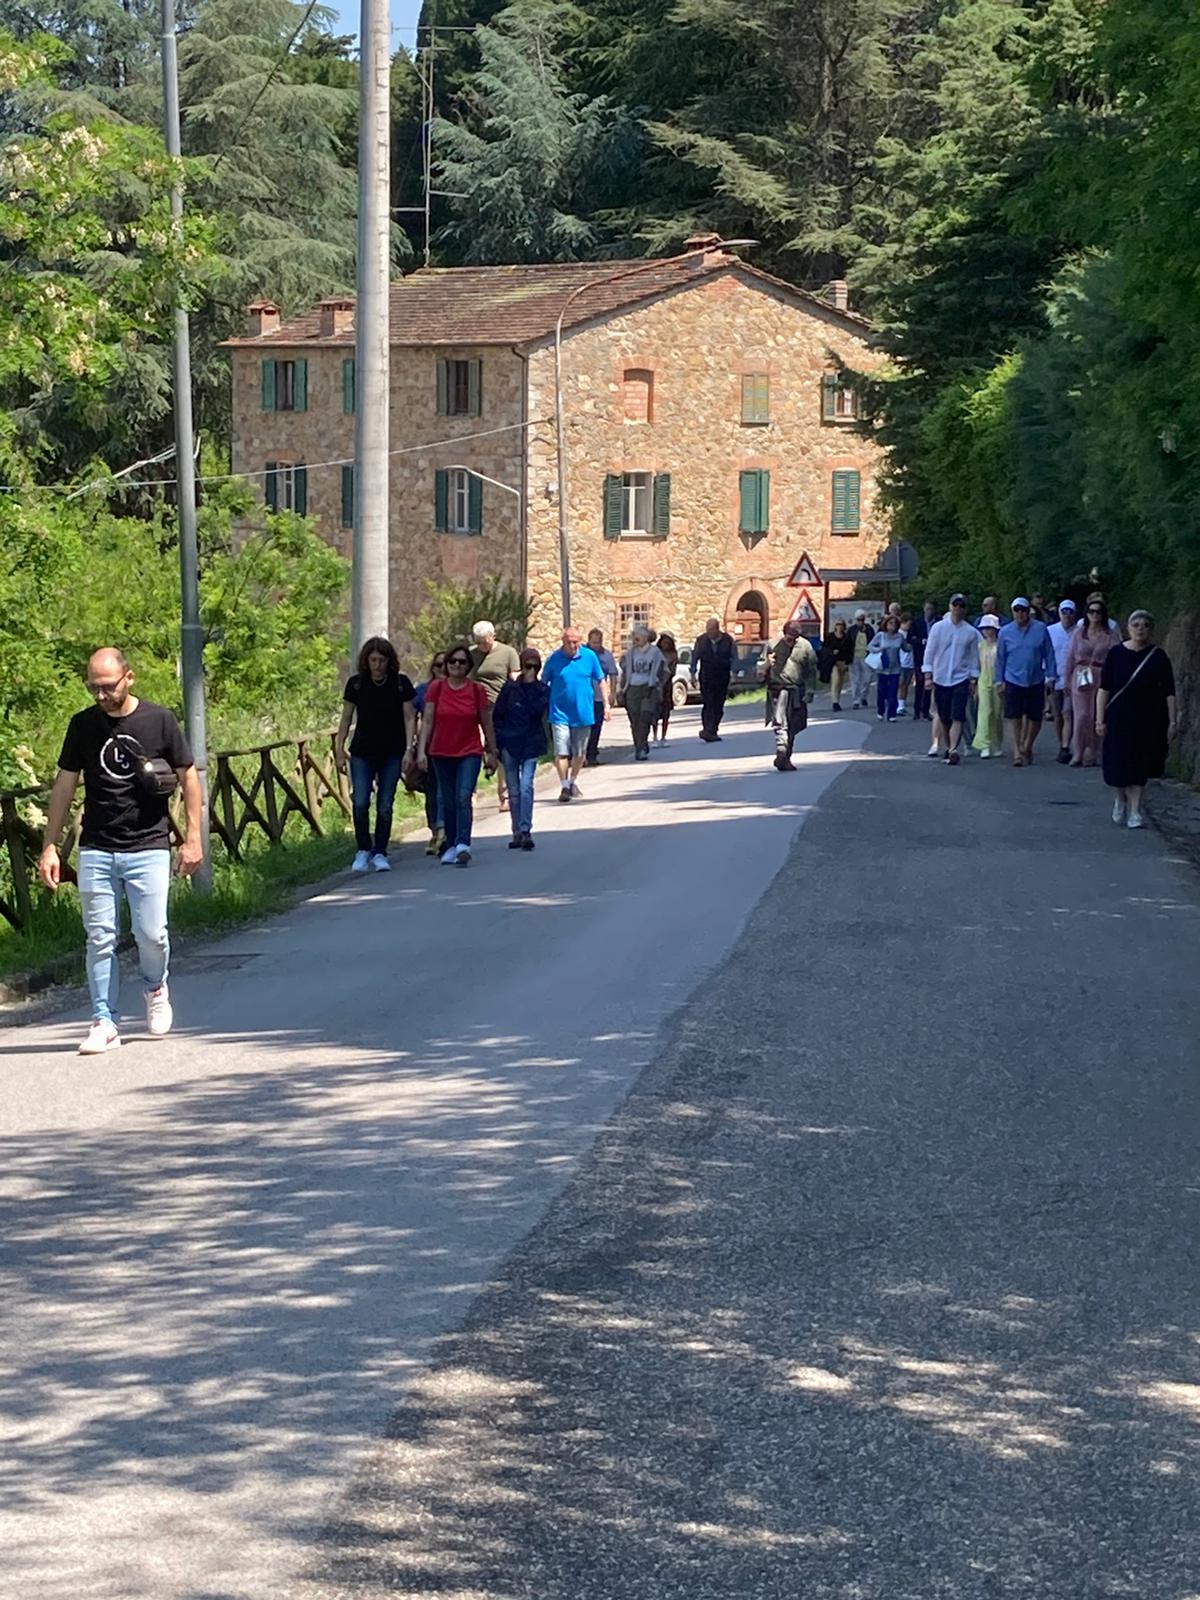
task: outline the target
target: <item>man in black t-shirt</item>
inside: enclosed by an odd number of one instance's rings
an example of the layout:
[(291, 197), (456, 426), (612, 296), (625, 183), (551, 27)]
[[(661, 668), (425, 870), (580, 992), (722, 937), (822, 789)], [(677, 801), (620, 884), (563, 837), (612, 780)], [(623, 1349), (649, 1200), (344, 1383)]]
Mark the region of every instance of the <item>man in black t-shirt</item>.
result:
[(97, 650), (88, 663), (87, 683), (96, 705), (73, 716), (68, 726), (51, 795), (39, 870), (43, 882), (53, 891), (62, 879), (59, 843), (81, 773), (85, 783), (85, 798), (77, 878), (87, 941), (86, 966), (94, 1020), (78, 1053), (96, 1056), (118, 1047), (119, 966), (117, 952), (121, 895), (128, 901), (143, 981), (148, 1029), (156, 1037), (169, 1032), (173, 1018), (167, 983), (169, 959), (167, 908), (171, 866), (168, 802), (144, 777), (147, 761), (167, 762), (181, 785), (188, 826), (177, 869), (187, 876), (202, 862), (201, 789), (189, 746), (172, 711), (132, 695), (134, 676), (119, 649)]

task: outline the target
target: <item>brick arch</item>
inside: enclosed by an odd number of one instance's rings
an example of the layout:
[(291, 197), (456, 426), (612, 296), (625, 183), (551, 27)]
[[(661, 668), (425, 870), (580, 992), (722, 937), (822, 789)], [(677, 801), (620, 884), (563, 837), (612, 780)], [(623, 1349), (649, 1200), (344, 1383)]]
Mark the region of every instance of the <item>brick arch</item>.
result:
[(745, 638), (745, 634), (738, 634), (735, 630), (735, 625), (739, 620), (738, 603), (746, 594), (756, 594), (761, 600), (761, 634), (764, 641), (770, 639), (773, 622), (772, 607), (775, 598), (771, 585), (767, 579), (751, 575), (741, 579), (728, 591), (723, 612), (723, 627), (737, 640)]

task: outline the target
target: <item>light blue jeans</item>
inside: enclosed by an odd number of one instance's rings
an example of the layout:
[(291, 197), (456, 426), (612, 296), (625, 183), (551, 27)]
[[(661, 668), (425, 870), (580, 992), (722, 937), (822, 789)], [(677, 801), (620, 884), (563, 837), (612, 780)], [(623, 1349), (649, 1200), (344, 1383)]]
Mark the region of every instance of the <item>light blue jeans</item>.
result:
[(538, 764), (537, 757), (522, 759), (505, 750), (501, 753), (510, 796), (510, 812), (513, 837), (531, 833), (534, 801), (534, 787)]
[(126, 852), (110, 852), (93, 849), (81, 850), (78, 862), (78, 881), (86, 938), (86, 971), (94, 1018), (113, 1022), (117, 1021), (120, 977), (117, 953), (120, 901), (123, 892), (130, 906), (132, 930), (138, 948), (142, 981), (148, 993), (167, 981), (169, 958), (167, 911), (171, 869), (171, 851), (165, 848)]

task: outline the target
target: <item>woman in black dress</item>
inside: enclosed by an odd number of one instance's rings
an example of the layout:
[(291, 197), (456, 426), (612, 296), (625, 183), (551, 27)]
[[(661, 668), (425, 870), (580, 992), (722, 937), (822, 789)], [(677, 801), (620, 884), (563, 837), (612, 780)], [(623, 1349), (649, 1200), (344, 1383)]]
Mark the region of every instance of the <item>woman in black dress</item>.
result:
[(1138, 610), (1129, 615), (1129, 640), (1111, 649), (1104, 662), (1096, 710), (1096, 735), (1103, 740), (1103, 772), (1106, 785), (1118, 790), (1112, 813), (1114, 823), (1136, 829), (1144, 826), (1141, 807), (1144, 788), (1149, 779), (1163, 775), (1169, 742), (1175, 735), (1177, 723), (1176, 691), (1172, 667), (1166, 653), (1152, 642), (1153, 618), (1146, 610)]

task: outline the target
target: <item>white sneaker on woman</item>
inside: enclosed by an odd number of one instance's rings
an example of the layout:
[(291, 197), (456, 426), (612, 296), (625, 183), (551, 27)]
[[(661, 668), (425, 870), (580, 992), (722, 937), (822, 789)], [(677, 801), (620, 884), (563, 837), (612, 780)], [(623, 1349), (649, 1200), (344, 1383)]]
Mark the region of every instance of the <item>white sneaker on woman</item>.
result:
[(456, 864), (457, 858), (457, 846), (449, 846), (443, 853), (440, 858), (440, 864), (447, 865), (452, 865)]
[(370, 864), (376, 872), (386, 872), (391, 870), (391, 866), (390, 862), (385, 854), (377, 852), (371, 856)]
[(354, 857), (351, 868), (353, 874), (365, 874), (370, 868), (370, 853), (365, 850), (359, 850)]
[(1134, 811), (1129, 814), (1126, 824), (1126, 827), (1130, 829), (1142, 829), (1145, 825), (1144, 818), (1140, 812)]
[(1119, 797), (1114, 803), (1112, 813), (1112, 820), (1115, 825), (1122, 825), (1125, 821), (1125, 802)]

